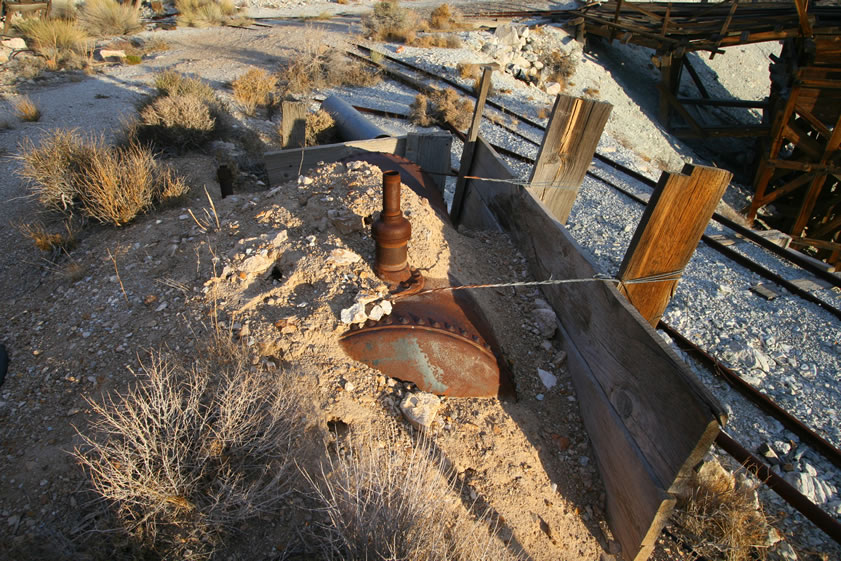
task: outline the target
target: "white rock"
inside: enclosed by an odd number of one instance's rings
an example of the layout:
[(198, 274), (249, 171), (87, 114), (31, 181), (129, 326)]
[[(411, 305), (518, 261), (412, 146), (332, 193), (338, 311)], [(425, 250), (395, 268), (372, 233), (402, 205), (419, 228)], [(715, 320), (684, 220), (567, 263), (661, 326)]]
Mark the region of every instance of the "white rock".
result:
[(400, 409), (406, 419), (415, 427), (421, 429), (427, 428), (431, 425), (437, 414), (441, 406), (440, 398), (432, 394), (423, 392), (410, 394), (405, 397), (400, 404)]
[(385, 314), (381, 306), (379, 305), (375, 305), (368, 314), (368, 318), (378, 322)]
[(519, 45), (519, 38), (517, 30), (513, 24), (504, 24), (499, 26), (498, 26), (494, 32), (494, 36), (498, 43), (514, 46), (515, 45)]
[(0, 47), (0, 63), (4, 63), (8, 61), (13, 51), (14, 50), (3, 47)]
[(273, 247), (278, 247), (288, 240), (288, 230), (283, 230), (278, 232), (275, 236), (270, 243)]
[(266, 271), (274, 264), (274, 260), (267, 255), (257, 254), (248, 258), (239, 266), (239, 270), (248, 274), (258, 274)]
[(562, 89), (561, 85), (556, 82), (547, 82), (544, 88), (546, 93), (550, 95), (557, 95), (561, 93)]
[(553, 374), (545, 370), (538, 368), (538, 374), (540, 379), (547, 390), (553, 388), (557, 383), (557, 377)]
[(98, 52), (101, 58), (106, 61), (120, 61), (127, 56), (124, 50), (108, 49), (102, 49)]
[(513, 64), (523, 69), (526, 69), (530, 67), (530, 62), (522, 56), (517, 56), (513, 58), (512, 63)]
[(350, 250), (341, 248), (338, 248), (331, 251), (328, 262), (338, 265), (349, 265), (361, 261), (362, 257), (358, 254)]
[(382, 300), (378, 305), (380, 306), (386, 316), (392, 312), (392, 304), (391, 302), (387, 300)]
[(11, 38), (0, 41), (0, 45), (9, 49), (18, 50), (26, 49), (27, 47), (25, 40), (21, 38)]
[(348, 308), (343, 309), (340, 313), (340, 319), (345, 324), (363, 323), (368, 319), (365, 310), (365, 304), (361, 302), (357, 302)]
[(312, 184), (314, 180), (310, 177), (302, 175), (298, 177), (298, 185), (308, 185)]

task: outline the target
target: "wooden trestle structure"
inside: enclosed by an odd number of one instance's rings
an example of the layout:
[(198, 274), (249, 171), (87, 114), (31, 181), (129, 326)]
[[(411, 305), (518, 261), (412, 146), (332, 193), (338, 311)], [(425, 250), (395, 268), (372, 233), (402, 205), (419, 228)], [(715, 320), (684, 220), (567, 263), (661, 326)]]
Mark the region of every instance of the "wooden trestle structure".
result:
[[(759, 139), (753, 201), (747, 211), (748, 218), (753, 221), (761, 208), (773, 203), (778, 222), (773, 225), (791, 235), (795, 246), (817, 248), (819, 256), (841, 269), (841, 101), (841, 7), (800, 0), (749, 3), (732, 0), (715, 3), (647, 3), (612, 0), (569, 11), (552, 11), (546, 15), (566, 20), (567, 26), (574, 28), (579, 39), (592, 35), (655, 49), (652, 60), (661, 71), (659, 116), (662, 123), (675, 136), (686, 138), (753, 137)], [(781, 57), (772, 57), (769, 96), (763, 100), (714, 99), (686, 55), (705, 50), (714, 56), (725, 52), (723, 48), (766, 41), (783, 41)], [(762, 109), (762, 121), (754, 124), (723, 123), (704, 110), (711, 108)], [(681, 76), (685, 69), (698, 93), (694, 98), (680, 95)]]

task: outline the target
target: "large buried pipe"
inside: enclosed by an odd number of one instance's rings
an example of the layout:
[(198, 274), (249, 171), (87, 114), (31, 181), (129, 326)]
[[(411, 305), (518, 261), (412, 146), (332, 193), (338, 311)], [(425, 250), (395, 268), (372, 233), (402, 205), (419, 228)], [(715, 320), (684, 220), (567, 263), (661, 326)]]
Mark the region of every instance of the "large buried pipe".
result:
[(379, 138), (386, 138), (391, 136), (369, 121), (353, 107), (342, 99), (335, 96), (330, 96), (322, 102), (322, 108), (334, 119), (339, 135), (344, 141), (363, 140)]

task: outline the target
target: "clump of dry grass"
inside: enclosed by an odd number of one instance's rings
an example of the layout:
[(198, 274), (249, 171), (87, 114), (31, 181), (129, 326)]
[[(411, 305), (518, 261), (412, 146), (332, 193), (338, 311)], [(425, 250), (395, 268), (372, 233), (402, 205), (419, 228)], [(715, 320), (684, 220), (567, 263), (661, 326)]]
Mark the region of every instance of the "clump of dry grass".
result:
[(29, 223), (24, 223), (17, 225), (18, 230), (25, 236), (30, 239), (39, 250), (47, 253), (68, 252), (74, 248), (77, 242), (76, 235), (69, 221), (64, 222), (64, 231), (58, 232), (52, 231), (40, 221)]
[(249, 357), (241, 350), (224, 363), (198, 361), (190, 366), (179, 365), (172, 358), (154, 354), (138, 373), (136, 386), (101, 402), (88, 401), (95, 415), (90, 430), (81, 436), (84, 443), (74, 454), (88, 473), (96, 491), (112, 506), (127, 530), (160, 558), (208, 559), (223, 536), (249, 520), (278, 512), (285, 507), (298, 472), (295, 465), (296, 452), (307, 442), (306, 393), (294, 375), (255, 373), (249, 368)]
[(461, 48), (463, 44), (460, 38), (454, 35), (446, 34), (425, 34), (415, 38), (411, 43), (412, 46), (423, 48), (432, 48), (436, 47), (443, 48)]
[(679, 501), (675, 516), (683, 531), (689, 535), (695, 552), (707, 558), (724, 559), (728, 561), (745, 561), (766, 558), (770, 527), (765, 515), (756, 499), (755, 487), (743, 482), (739, 484), (732, 474), (723, 469), (718, 462), (706, 462), (689, 482), (689, 492)]
[(563, 89), (566, 87), (568, 80), (575, 72), (575, 64), (573, 58), (558, 51), (552, 51), (544, 61), (544, 73), (547, 77), (547, 81), (551, 81), (559, 83)]
[(22, 121), (31, 122), (36, 122), (40, 120), (41, 116), (41, 112), (36, 103), (32, 99), (27, 96), (23, 96), (15, 102), (15, 110), (18, 116)]
[(336, 142), (338, 138), (334, 127), (335, 123), (334, 119), (326, 111), (319, 109), (316, 113), (307, 113), (306, 124), (306, 144), (309, 146), (325, 144)]
[(357, 61), (349, 58), (341, 51), (325, 45), (319, 33), (310, 35), (301, 52), (295, 57), (290, 59), (280, 68), (279, 77), (285, 93), (300, 94), (308, 93), (315, 89), (339, 86), (371, 86), (380, 81), (380, 75)]
[(82, 28), (92, 35), (97, 37), (119, 35), (127, 35), (142, 30), (139, 10), (129, 3), (120, 3), (115, 0), (86, 0), (78, 12), (78, 21)]
[(147, 102), (139, 109), (139, 119), (127, 122), (125, 134), (129, 142), (150, 143), (163, 147), (172, 147), (178, 150), (200, 146), (212, 138), (217, 131), (222, 112), (222, 108), (214, 91), (209, 85), (198, 79), (188, 77), (174, 71), (165, 71), (155, 75), (154, 84), (158, 94)]
[(428, 94), (418, 94), (411, 105), (410, 118), (412, 122), (421, 126), (428, 126), (449, 124), (460, 130), (466, 129), (469, 125), (472, 118), (473, 108), (473, 103), (469, 100), (458, 95), (455, 90), (448, 88), (443, 90), (433, 90)]
[(119, 226), (127, 223), (155, 205), (183, 195), (188, 189), (186, 183), (168, 168), (157, 162), (149, 149), (134, 143), (117, 148), (107, 146), (101, 137), (83, 137), (74, 131), (57, 129), (43, 139), (37, 148), (28, 140), (22, 145), (20, 156), (23, 164), (18, 174), (29, 183), (32, 191), (46, 208), (71, 216), (77, 211), (90, 218)]
[(135, 134), (144, 140), (151, 140), (157, 144), (175, 146), (188, 147), (199, 146), (211, 137), (216, 127), (216, 121), (207, 103), (197, 97), (188, 95), (167, 95), (156, 99), (140, 111), (140, 126)]
[(175, 6), (178, 13), (177, 21), (179, 25), (198, 28), (220, 25), (227, 23), (236, 18), (238, 10), (233, 0), (175, 0)]
[(80, 68), (85, 65), (91, 54), (93, 42), (86, 32), (74, 21), (58, 19), (52, 19), (26, 18), (15, 23), (16, 27), (26, 40), (28, 45), (37, 53), (46, 58), (48, 68), (53, 69), (62, 68)]
[(397, 0), (387, 0), (374, 3), (373, 11), (362, 18), (362, 26), (366, 34), (376, 40), (409, 43), (413, 42), (417, 33), (421, 28), (421, 19), (417, 13), (402, 7)]
[(346, 441), (349, 450), (330, 455), (318, 476), (308, 475), (326, 520), (316, 525), (317, 540), (323, 544), (323, 558), (331, 560), (346, 560), (373, 559), (427, 561), (447, 559), (452, 561), (513, 560), (518, 558), (510, 553), (482, 520), (473, 520), (460, 506), (455, 487), (456, 479), (446, 468), (440, 458), (435, 458), (430, 442), (422, 439), (417, 443), (391, 443), (384, 447), (377, 447), (373, 438), (363, 438), (352, 433)]
[(454, 30), (465, 29), (469, 27), (463, 20), (463, 16), (460, 11), (445, 3), (438, 6), (431, 13), (428, 22), (429, 27), (436, 30)]
[(270, 96), (277, 86), (278, 78), (276, 75), (270, 74), (264, 70), (256, 68), (252, 68), (232, 82), (234, 97), (242, 106), (246, 114), (253, 115), (257, 107), (267, 105), (270, 100)]
[(481, 77), (481, 67), (478, 63), (473, 63), (459, 62), (456, 67), (460, 77), (467, 79), (475, 79)]

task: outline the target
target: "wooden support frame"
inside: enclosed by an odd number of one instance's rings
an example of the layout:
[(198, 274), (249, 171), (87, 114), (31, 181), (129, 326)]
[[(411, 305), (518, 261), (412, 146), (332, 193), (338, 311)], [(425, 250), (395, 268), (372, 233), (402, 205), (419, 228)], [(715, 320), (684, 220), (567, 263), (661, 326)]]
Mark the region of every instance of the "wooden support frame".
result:
[[(544, 295), (557, 313), (584, 424), (589, 434), (606, 491), (608, 522), (626, 561), (645, 561), (675, 504), (674, 495), (711, 445), (726, 418), (721, 406), (610, 282), (564, 284), (545, 287)], [(465, 217), (487, 222), (486, 227), (502, 226), (527, 258), (535, 279), (593, 278), (594, 269), (562, 226), (531, 192), (507, 181), (514, 176), (482, 137), (477, 138), (473, 172), (487, 180), (471, 179), (463, 213)]]
[[(623, 283), (620, 287), (620, 292), (625, 295), (652, 327), (656, 327), (677, 287), (679, 277), (692, 256), (717, 205), (732, 178), (731, 172), (717, 168), (687, 165), (680, 174), (664, 173), (650, 199), (620, 267), (619, 278)], [(670, 279), (642, 284), (631, 284), (636, 280), (665, 274)]]

